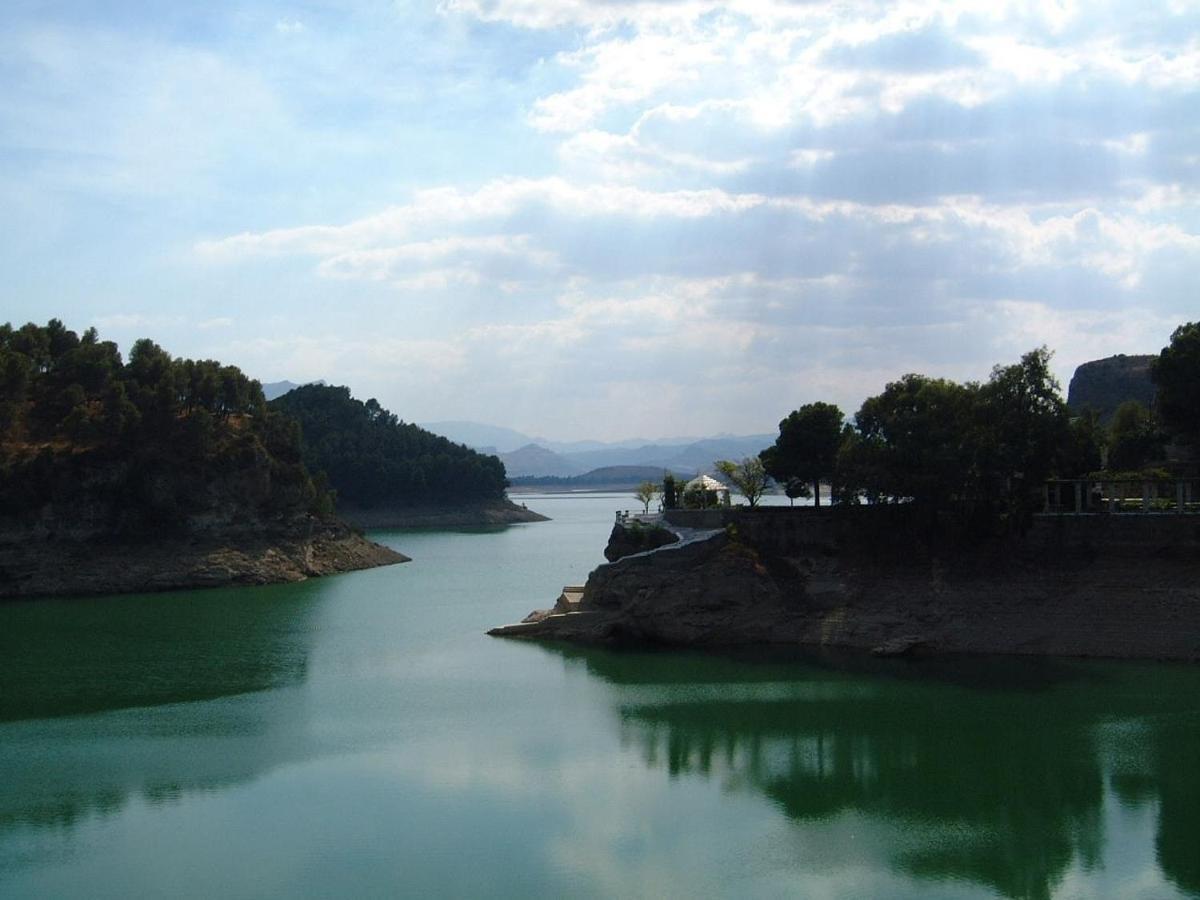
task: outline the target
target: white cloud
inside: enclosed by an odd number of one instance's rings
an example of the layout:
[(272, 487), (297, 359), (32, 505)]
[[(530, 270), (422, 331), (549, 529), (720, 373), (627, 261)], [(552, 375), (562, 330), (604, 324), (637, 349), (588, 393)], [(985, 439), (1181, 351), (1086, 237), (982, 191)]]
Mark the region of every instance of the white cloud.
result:
[[(5, 31), (0, 46), (22, 77), (0, 83), (0, 197), (21, 199), (14, 223), (39, 210), (54, 241), (37, 260), (80, 296), (96, 281), (114, 315), (95, 320), (117, 331), (178, 334), (219, 355), (223, 345), (244, 367), (267, 376), (360, 382), (393, 406), (431, 419), (473, 415), (545, 432), (686, 431), (687, 399), (720, 411), (722, 429), (770, 427), (792, 404), (825, 396), (849, 406), (907, 369), (970, 378), (1040, 342), (1059, 346), (1059, 362), (1137, 342), (1164, 342), (1200, 274), (1200, 13), (1193, 5), (955, 0), (844, 3), (761, 0), (444, 0), (430, 16), (355, 6), (331, 29), (322, 10), (260, 12), (248, 31), (187, 42), (164, 39), (170, 27), (137, 32), (47, 23)], [(22, 223), (8, 226), (10, 260), (33, 242)], [(158, 298), (183, 296), (176, 320), (162, 316)], [(94, 230), (66, 213), (82, 195)], [(106, 243), (115, 222), (128, 233)], [(548, 411), (571, 409), (560, 426)]]

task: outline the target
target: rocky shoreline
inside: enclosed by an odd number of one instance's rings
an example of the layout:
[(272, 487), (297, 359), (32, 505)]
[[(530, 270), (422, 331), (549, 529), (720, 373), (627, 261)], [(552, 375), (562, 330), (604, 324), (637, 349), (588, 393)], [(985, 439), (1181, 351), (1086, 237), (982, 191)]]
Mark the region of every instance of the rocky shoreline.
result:
[(459, 528), (485, 527), (548, 521), (548, 517), (509, 500), (490, 503), (454, 506), (352, 508), (339, 506), (338, 515), (352, 526), (364, 529)]
[(623, 558), (593, 570), (578, 604), (532, 613), (524, 622), (491, 630), (494, 635), (596, 644), (640, 643), (679, 647), (721, 647), (757, 645), (853, 648), (883, 655), (982, 653), (1200, 660), (1200, 566), (1197, 562), (1198, 522), (1115, 517), (1124, 521), (1040, 522), (1023, 539), (947, 554), (879, 552), (870, 540), (847, 539), (846, 529), (809, 522), (782, 541), (780, 526), (742, 527), (713, 531), (708, 539), (664, 547)]
[(341, 522), (308, 517), (270, 528), (221, 529), (176, 536), (146, 536), (84, 540), (44, 539), (0, 542), (0, 599), (18, 599), (53, 596), (109, 594), (288, 582), (409, 561), (403, 554), (370, 541)]

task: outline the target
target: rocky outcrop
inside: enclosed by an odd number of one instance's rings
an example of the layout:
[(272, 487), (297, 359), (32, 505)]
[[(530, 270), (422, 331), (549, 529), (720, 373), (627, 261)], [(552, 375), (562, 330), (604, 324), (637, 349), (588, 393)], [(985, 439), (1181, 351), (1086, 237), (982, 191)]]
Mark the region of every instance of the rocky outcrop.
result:
[(722, 533), (703, 541), (668, 547), (599, 567), (590, 574), (578, 612), (558, 612), (490, 632), (505, 636), (564, 639), (588, 643), (642, 642), (694, 648), (757, 644), (851, 647), (891, 656), (954, 652), (1067, 655), (1200, 660), (1200, 581), (1195, 561), (1199, 523), (1186, 517), (1112, 517), (1073, 521), (1041, 520), (1025, 538), (942, 554), (915, 548), (908, 554), (840, 533), (835, 515), (822, 520), (806, 514), (792, 541), (754, 541), (752, 535), (779, 534), (782, 527), (742, 522), (737, 541)]
[(508, 500), (480, 504), (408, 507), (379, 507), (368, 509), (339, 506), (338, 515), (353, 526), (368, 529), (449, 528), (469, 528), (549, 521), (548, 517)]
[(1077, 367), (1068, 387), (1068, 406), (1077, 414), (1088, 408), (1093, 409), (1105, 424), (1110, 421), (1117, 408), (1126, 401), (1136, 401), (1147, 407), (1152, 406), (1157, 391), (1150, 375), (1150, 368), (1155, 355), (1120, 355), (1084, 363)]
[(63, 595), (102, 594), (286, 582), (407, 561), (404, 555), (366, 539), (338, 521), (304, 517), (268, 528), (210, 530), (175, 536), (123, 536), (119, 538), (81, 540), (60, 537), (0, 542), (0, 599)]
[(610, 562), (638, 553), (649, 551), (679, 541), (678, 536), (665, 528), (654, 526), (643, 526), (635, 522), (630, 526), (614, 525), (604, 552), (605, 558)]

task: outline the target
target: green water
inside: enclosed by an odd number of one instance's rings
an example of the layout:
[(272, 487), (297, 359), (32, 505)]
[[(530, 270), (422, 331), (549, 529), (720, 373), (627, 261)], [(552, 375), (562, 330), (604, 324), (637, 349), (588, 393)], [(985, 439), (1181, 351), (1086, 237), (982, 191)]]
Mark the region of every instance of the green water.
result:
[(801, 897), (1200, 897), (1200, 667), (1001, 659), (910, 663), (831, 656), (783, 659), (590, 651), (490, 639), (482, 631), (547, 603), (597, 563), (620, 496), (530, 499), (555, 521), (478, 533), (403, 533), (375, 535), (414, 557), (410, 564), (288, 586), (0, 605), (0, 897), (776, 896)]

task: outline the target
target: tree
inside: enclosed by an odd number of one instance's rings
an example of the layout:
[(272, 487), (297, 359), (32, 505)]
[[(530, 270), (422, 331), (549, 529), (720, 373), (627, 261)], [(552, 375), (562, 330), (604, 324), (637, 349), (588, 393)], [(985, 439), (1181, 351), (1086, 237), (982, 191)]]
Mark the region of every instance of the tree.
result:
[(971, 414), (977, 387), (910, 373), (887, 385), (882, 394), (867, 399), (855, 416), (855, 439), (845, 442), (840, 457), (844, 467), (840, 477), (855, 491), (863, 491), (871, 501), (914, 501), (935, 509), (962, 495), (972, 469), (972, 454), (967, 442), (971, 429)]
[(748, 457), (738, 463), (728, 460), (716, 461), (715, 466), (746, 498), (751, 508), (755, 507), (766, 490), (768, 479), (763, 463), (758, 457)]
[(980, 387), (973, 397), (975, 432), (969, 436), (970, 448), (975, 458), (974, 474), (976, 483), (967, 493), (983, 504), (1001, 502), (1011, 512), (1026, 517), (1036, 504), (1044, 481), (1056, 473), (1060, 456), (1070, 444), (1070, 417), (1058, 383), (1050, 371), (1051, 351), (1043, 347), (1025, 353), (1017, 364), (995, 367), (988, 382)]
[(1116, 409), (1109, 431), (1108, 469), (1119, 471), (1128, 471), (1140, 469), (1162, 453), (1162, 441), (1150, 410), (1134, 399), (1123, 403)]
[(668, 471), (664, 475), (662, 486), (663, 504), (665, 509), (673, 509), (678, 506), (679, 498), (678, 486), (674, 474)]
[(648, 481), (643, 481), (636, 490), (634, 495), (637, 500), (643, 503), (644, 507), (644, 512), (648, 513), (650, 504), (659, 493), (659, 487), (654, 482)]
[(1102, 449), (1107, 443), (1106, 430), (1100, 422), (1099, 414), (1090, 407), (1085, 407), (1079, 416), (1071, 420), (1066, 444), (1060, 453), (1058, 475), (1067, 478), (1078, 478), (1099, 470), (1103, 466)]
[(992, 527), (999, 515), (1016, 524), (1026, 521), (1044, 480), (1081, 455), (1071, 445), (1087, 435), (1073, 435), (1067, 410), (1049, 366), (1050, 352), (1042, 347), (1026, 353), (1017, 364), (995, 367), (986, 384), (964, 384), (912, 374), (887, 385), (882, 394), (867, 399), (855, 417), (856, 430), (845, 437), (839, 456), (839, 476), (845, 490), (865, 494), (869, 502), (885, 500), (917, 502), (935, 521), (940, 511), (954, 508), (961, 522)]
[(842, 442), (843, 413), (836, 405), (820, 402), (805, 405), (791, 413), (778, 424), (780, 433), (774, 445), (761, 453), (760, 458), (767, 473), (777, 481), (786, 484), (790, 479), (797, 478), (812, 485), (815, 505), (820, 506), (820, 483), (822, 479), (830, 479), (834, 474), (838, 450)]
[(1200, 321), (1180, 325), (1172, 334), (1169, 344), (1151, 365), (1151, 376), (1157, 387), (1156, 407), (1160, 421), (1165, 428), (1183, 442), (1193, 444), (1200, 443)]
[(789, 499), (790, 505), (794, 507), (794, 500), (798, 498), (804, 498), (811, 497), (812, 495), (807, 483), (801, 479), (793, 477), (787, 480), (785, 487), (785, 494)]

